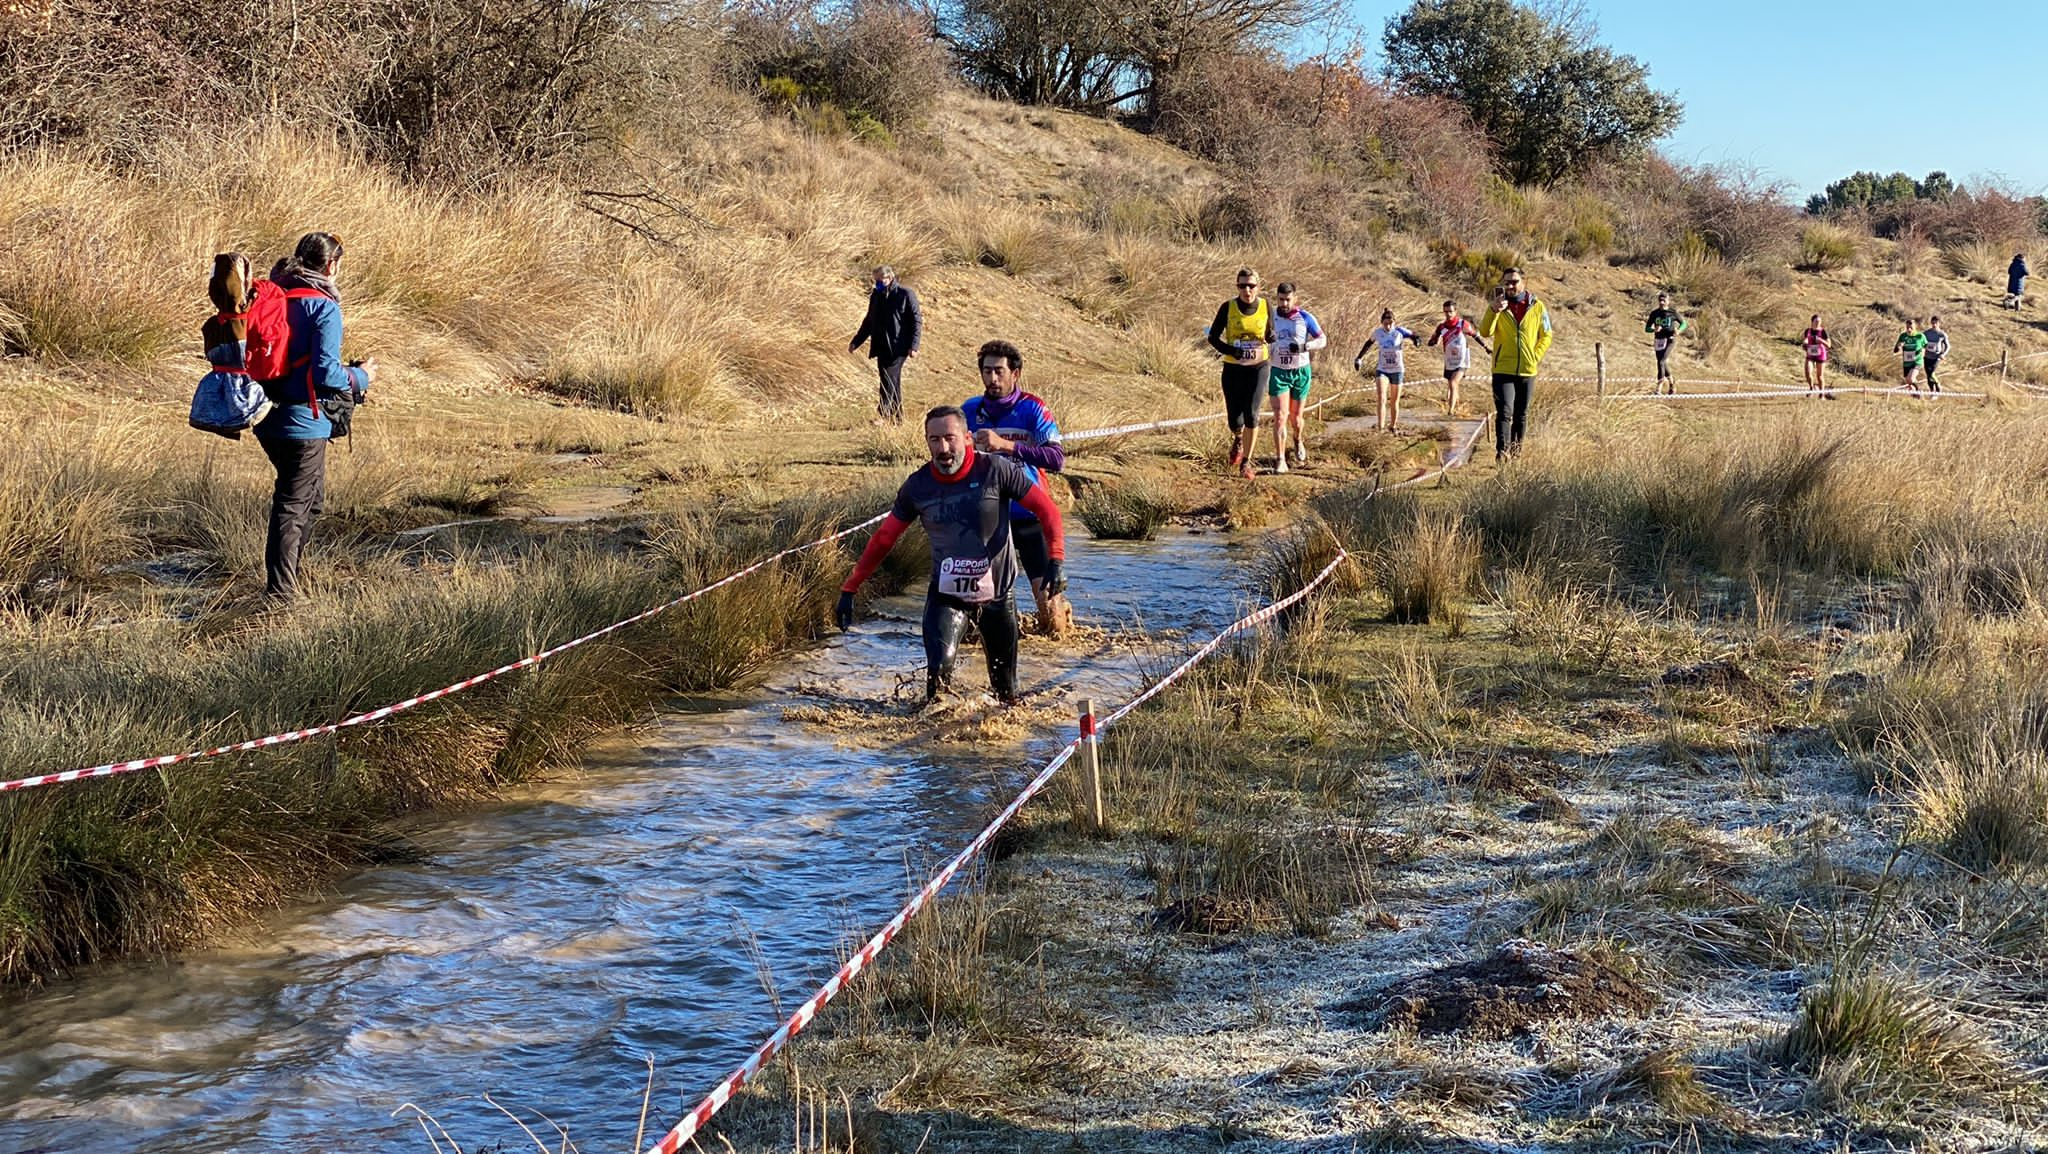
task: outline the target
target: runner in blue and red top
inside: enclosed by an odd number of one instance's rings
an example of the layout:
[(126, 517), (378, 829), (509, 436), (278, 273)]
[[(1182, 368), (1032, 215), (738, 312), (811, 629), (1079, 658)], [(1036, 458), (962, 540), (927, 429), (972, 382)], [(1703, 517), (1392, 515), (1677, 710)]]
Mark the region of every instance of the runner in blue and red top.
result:
[(890, 510), (842, 587), (834, 618), (842, 630), (853, 626), (856, 592), (881, 564), (912, 521), (922, 522), (931, 547), (932, 573), (923, 619), (928, 701), (950, 689), (959, 642), (970, 619), (976, 624), (983, 640), (992, 692), (1006, 705), (1016, 702), (1018, 628), (1013, 591), (1016, 567), (1011, 542), (1011, 506), (1016, 501), (1042, 525), (1049, 556), (1044, 582), (1049, 594), (1064, 591), (1064, 539), (1060, 514), (1041, 482), (1034, 481), (1017, 461), (994, 453), (976, 451), (962, 410), (944, 405), (925, 414), (924, 426), (930, 462), (905, 480)]
[[(1042, 473), (1063, 471), (1065, 457), (1060, 430), (1046, 402), (1021, 388), (1023, 361), (1020, 349), (1008, 341), (992, 340), (982, 345), (976, 357), (984, 392), (961, 403), (977, 451), (1008, 456), (1017, 462), (1034, 482), (1042, 481)], [(1055, 611), (1056, 594), (1046, 592), (1044, 579), (1050, 556), (1039, 519), (1020, 504), (1012, 504), (1011, 529), (1015, 554), (1029, 581), (1041, 630), (1055, 633), (1059, 616)]]

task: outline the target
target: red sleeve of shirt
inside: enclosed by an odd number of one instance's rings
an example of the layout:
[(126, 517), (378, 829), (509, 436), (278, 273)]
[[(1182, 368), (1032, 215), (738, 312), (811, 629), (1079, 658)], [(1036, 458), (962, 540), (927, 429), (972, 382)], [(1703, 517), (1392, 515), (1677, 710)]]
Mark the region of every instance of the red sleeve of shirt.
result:
[(1034, 483), (1030, 491), (1020, 500), (1020, 504), (1040, 521), (1051, 557), (1063, 561), (1065, 557), (1063, 527), (1059, 510), (1042, 483)]
[(861, 585), (877, 571), (903, 533), (907, 530), (909, 523), (892, 512), (876, 530), (865, 547), (852, 573), (842, 585), (842, 592), (857, 592)]

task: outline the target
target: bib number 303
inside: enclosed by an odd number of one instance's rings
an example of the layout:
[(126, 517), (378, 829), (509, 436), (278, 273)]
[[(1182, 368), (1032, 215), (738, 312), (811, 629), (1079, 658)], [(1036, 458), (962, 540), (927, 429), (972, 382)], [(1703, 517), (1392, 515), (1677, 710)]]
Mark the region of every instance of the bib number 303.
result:
[(994, 600), (996, 596), (995, 580), (990, 561), (984, 558), (947, 558), (940, 564), (938, 585), (940, 592), (960, 600), (972, 603), (980, 603)]

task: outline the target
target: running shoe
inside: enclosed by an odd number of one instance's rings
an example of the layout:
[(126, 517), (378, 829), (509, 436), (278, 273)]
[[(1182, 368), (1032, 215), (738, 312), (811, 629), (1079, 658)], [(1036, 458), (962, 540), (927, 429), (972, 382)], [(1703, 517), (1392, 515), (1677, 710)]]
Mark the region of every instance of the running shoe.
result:
[(1247, 480), (1253, 480), (1256, 475), (1255, 468), (1249, 461), (1245, 461), (1241, 467), (1241, 476)]
[(1277, 456), (1274, 471), (1277, 474), (1286, 474), (1289, 470), (1286, 453)]
[(1244, 457), (1242, 449), (1238, 447), (1233, 447), (1230, 457), (1230, 468), (1235, 469), (1244, 463)]

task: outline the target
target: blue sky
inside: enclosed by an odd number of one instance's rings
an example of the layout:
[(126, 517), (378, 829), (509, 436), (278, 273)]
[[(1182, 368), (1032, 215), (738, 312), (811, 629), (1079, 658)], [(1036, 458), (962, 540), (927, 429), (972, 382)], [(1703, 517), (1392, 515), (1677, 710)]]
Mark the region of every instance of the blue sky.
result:
[[(1602, 42), (1647, 64), (1654, 86), (1676, 94), (1685, 106), (1685, 122), (1661, 147), (1673, 160), (1686, 164), (1737, 162), (1789, 183), (1788, 198), (1798, 204), (1829, 182), (1856, 170), (1905, 171), (1917, 179), (1938, 168), (1967, 185), (1977, 174), (2000, 174), (2028, 193), (2048, 193), (2048, 116), (2043, 116), (2043, 87), (2048, 84), (2048, 0), (1867, 0), (1855, 4), (1834, 0), (1713, 0), (1709, 3), (1584, 0)], [(1407, 8), (1407, 0), (1351, 0), (1376, 52), (1386, 17)]]

